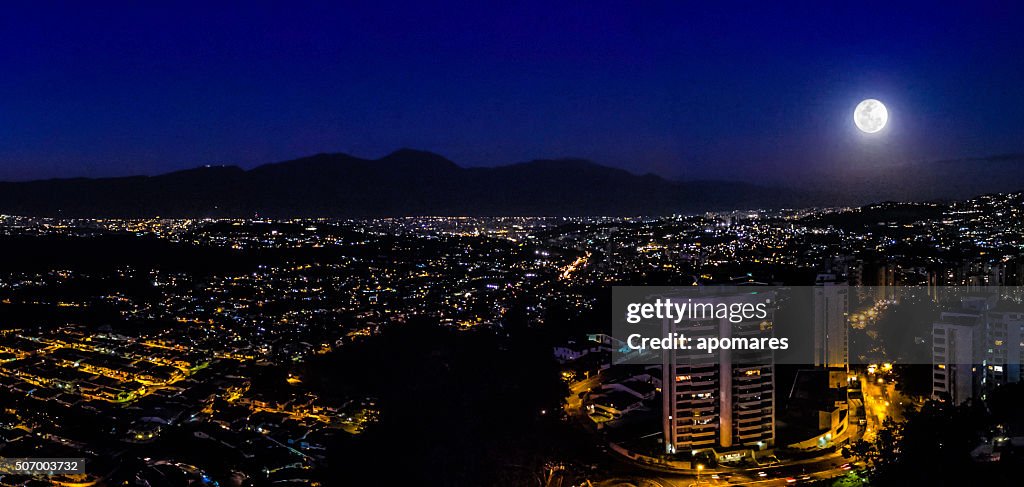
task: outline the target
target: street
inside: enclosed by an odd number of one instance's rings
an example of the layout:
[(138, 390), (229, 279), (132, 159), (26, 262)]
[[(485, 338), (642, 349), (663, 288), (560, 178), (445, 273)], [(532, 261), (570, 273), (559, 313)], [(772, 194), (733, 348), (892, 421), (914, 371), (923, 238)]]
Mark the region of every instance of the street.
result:
[(890, 380), (891, 376), (878, 373), (859, 376), (863, 396), (867, 428), (862, 438), (870, 442), (886, 419), (891, 418), (897, 421), (902, 421), (902, 404), (909, 400), (895, 390), (895, 384)]

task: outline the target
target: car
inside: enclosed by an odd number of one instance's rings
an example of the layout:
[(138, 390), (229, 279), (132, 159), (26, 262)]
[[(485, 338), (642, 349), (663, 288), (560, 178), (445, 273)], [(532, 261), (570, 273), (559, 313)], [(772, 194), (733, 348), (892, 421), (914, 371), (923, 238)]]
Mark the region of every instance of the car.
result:
[(759, 471), (757, 475), (762, 478), (766, 477), (768, 476), (767, 472), (763, 471)]
[(846, 463), (842, 465), (839, 467), (843, 470), (848, 470), (852, 469), (852, 465), (850, 463)]
[(794, 483), (798, 480), (797, 479), (793, 477), (789, 477), (784, 481), (787, 483)]

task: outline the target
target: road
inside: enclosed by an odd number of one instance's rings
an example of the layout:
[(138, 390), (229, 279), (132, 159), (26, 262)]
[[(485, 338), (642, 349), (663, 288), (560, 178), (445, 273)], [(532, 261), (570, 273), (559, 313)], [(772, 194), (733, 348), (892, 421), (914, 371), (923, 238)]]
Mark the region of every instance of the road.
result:
[[(881, 374), (870, 374), (859, 376), (861, 384), (867, 422), (867, 429), (863, 437), (866, 441), (871, 441), (885, 420), (890, 417), (896, 421), (902, 421), (902, 406), (908, 399), (903, 397), (895, 389), (895, 384), (887, 379), (891, 376), (885, 376)], [(879, 379), (883, 379), (883, 383), (878, 383)]]
[(588, 391), (592, 388), (597, 387), (600, 383), (600, 374), (593, 374), (587, 379), (573, 383), (570, 387), (570, 394), (566, 401), (565, 410), (568, 415), (582, 415), (582, 401), (581, 394)]
[[(712, 475), (701, 474), (700, 486), (754, 485), (767, 487), (791, 485), (797, 485), (815, 480), (837, 477), (849, 472), (841, 466), (849, 462), (838, 455), (832, 456), (806, 463), (781, 465), (720, 474), (715, 479)], [(623, 487), (632, 485), (638, 487), (688, 487), (696, 484), (696, 476), (670, 473), (647, 472), (635, 475), (622, 475), (594, 483), (594, 487)], [(762, 471), (765, 475), (763, 477), (759, 475)]]

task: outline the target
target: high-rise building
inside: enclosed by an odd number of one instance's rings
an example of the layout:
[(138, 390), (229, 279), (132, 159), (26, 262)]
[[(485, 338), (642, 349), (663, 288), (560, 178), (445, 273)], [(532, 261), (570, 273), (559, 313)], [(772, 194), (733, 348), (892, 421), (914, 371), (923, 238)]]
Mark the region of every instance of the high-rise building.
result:
[[(663, 424), (666, 453), (713, 451), (717, 452), (765, 449), (773, 444), (775, 435), (774, 363), (772, 350), (719, 350), (711, 354), (702, 349), (666, 351), (663, 356)], [(681, 333), (695, 340), (701, 337), (740, 338), (770, 338), (773, 334), (774, 307), (770, 307), (767, 318), (732, 323), (727, 318), (664, 324), (666, 333)], [(715, 298), (717, 302), (752, 303), (775, 302), (771, 293), (736, 293), (728, 296), (719, 295)]]
[(848, 438), (849, 415), (848, 386), (849, 356), (848, 322), (850, 285), (834, 273), (819, 273), (813, 288), (813, 368), (799, 371), (790, 389), (786, 422), (799, 425), (803, 428), (817, 431), (815, 438), (807, 442), (819, 448), (830, 447)]
[(1024, 308), (1017, 306), (1011, 306), (1004, 303), (988, 313), (989, 320), (989, 333), (992, 351), (988, 358), (986, 369), (990, 375), (993, 382), (998, 384), (1020, 382), (1024, 360)]
[(943, 312), (932, 328), (932, 346), (933, 380), (932, 397), (960, 404), (972, 399), (984, 399), (987, 393), (1001, 384), (1021, 381), (1021, 365), (1024, 360), (1024, 310), (1006, 303), (999, 303), (996, 294), (991, 295), (963, 297), (960, 309)]
[(849, 360), (848, 327), (849, 287), (847, 283), (837, 279), (836, 274), (818, 274), (814, 291), (814, 365), (831, 369), (837, 369), (848, 370)]

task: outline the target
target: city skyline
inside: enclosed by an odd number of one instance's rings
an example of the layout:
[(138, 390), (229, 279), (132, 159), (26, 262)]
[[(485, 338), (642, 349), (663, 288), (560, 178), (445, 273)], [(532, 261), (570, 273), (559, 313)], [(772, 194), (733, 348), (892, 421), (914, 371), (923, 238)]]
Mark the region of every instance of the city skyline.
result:
[[(1019, 341), (1024, 327), (1023, 193), (1007, 193), (945, 203), (891, 203), (849, 208), (729, 211), (657, 217), (201, 218), (67, 218), (0, 215), (0, 253), (19, 257), (0, 261), (0, 387), (1, 456), (85, 459), (83, 473), (5, 476), (25, 486), (40, 478), (79, 483), (182, 485), (186, 480), (236, 485), (363, 483), (384, 478), (393, 458), (409, 467), (407, 478), (429, 485), (625, 486), (654, 482), (681, 487), (700, 481), (719, 486), (745, 484), (886, 485), (922, 475), (921, 468), (942, 454), (949, 459), (925, 473), (928, 483), (979, 476), (1004, 484), (1016, 473), (1021, 365)], [(714, 299), (780, 304), (761, 320), (706, 319), (669, 326), (677, 333), (789, 345), (800, 354), (758, 349), (682, 350), (634, 364), (615, 360), (617, 333), (609, 319), (608, 286), (627, 283), (647, 292), (662, 285)], [(870, 454), (886, 447), (921, 455), (894, 460)], [(927, 422), (962, 425), (966, 430), (941, 429)], [(968, 409), (972, 401), (984, 401), (991, 410)]]

